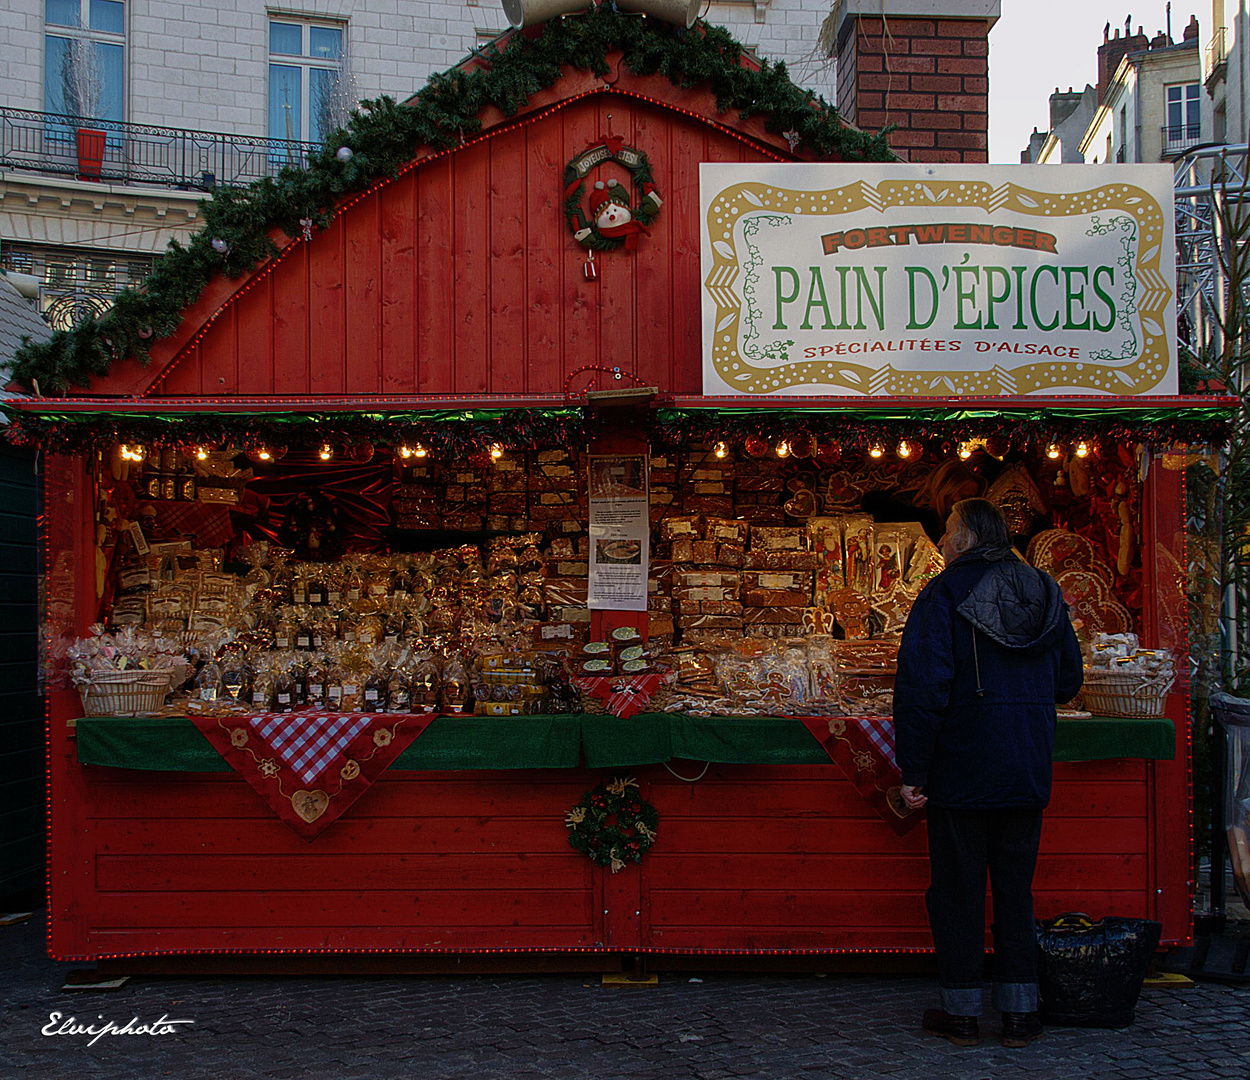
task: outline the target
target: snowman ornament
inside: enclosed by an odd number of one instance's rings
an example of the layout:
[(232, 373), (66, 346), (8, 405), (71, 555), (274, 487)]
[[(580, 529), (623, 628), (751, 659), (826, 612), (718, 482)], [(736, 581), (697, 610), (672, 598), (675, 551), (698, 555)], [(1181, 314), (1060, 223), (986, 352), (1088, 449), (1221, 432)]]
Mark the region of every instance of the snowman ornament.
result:
[[(576, 241), (587, 250), (586, 277), (592, 281), (597, 275), (594, 259), (595, 252), (613, 250), (623, 247), (626, 251), (636, 251), (640, 236), (650, 236), (648, 226), (659, 213), (662, 201), (654, 183), (646, 155), (635, 148), (625, 146), (621, 136), (609, 136), (585, 150), (565, 167), (564, 182), (566, 219)], [(637, 206), (633, 205), (629, 186), (616, 178), (601, 179), (594, 182), (587, 199), (583, 201), (590, 172), (609, 162), (628, 170), (640, 197)]]
[(635, 218), (629, 204), (629, 196), (623, 185), (613, 177), (605, 181), (600, 180), (595, 183), (591, 201), (594, 218), (594, 227), (600, 236), (613, 240), (623, 240), (626, 251), (636, 250), (639, 234), (651, 235), (649, 229)]

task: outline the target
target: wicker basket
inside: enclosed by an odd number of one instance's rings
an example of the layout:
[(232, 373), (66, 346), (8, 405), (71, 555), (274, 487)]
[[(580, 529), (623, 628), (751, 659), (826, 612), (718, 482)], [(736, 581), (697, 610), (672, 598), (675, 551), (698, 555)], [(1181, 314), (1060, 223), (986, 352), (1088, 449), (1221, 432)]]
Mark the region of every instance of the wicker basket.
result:
[(1129, 672), (1087, 672), (1082, 694), (1085, 709), (1096, 715), (1131, 718), (1154, 717), (1163, 715), (1166, 696), (1175, 678)]
[(161, 707), (170, 689), (173, 672), (167, 669), (137, 669), (128, 671), (94, 673), (90, 684), (80, 688), (85, 716), (133, 716), (156, 711)]

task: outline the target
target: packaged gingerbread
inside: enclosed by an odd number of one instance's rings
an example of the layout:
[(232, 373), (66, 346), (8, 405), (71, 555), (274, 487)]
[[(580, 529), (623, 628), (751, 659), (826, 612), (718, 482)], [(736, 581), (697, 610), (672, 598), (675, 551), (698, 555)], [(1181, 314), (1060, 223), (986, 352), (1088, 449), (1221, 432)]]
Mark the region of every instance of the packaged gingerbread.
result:
[(875, 560), (874, 525), (872, 518), (867, 515), (848, 515), (844, 520), (844, 568), (847, 587), (865, 596), (870, 595), (873, 587)]

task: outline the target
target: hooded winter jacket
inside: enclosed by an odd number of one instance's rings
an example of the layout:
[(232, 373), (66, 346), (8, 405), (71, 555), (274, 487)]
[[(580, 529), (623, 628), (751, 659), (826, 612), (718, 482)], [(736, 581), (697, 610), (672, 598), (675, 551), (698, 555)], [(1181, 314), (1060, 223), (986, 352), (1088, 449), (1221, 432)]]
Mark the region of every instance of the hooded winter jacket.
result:
[(897, 757), (904, 783), (922, 787), (933, 807), (956, 809), (1043, 809), (1050, 799), (1056, 703), (1070, 700), (1083, 684), (1082, 657), (1062, 594), (1053, 577), (1026, 564), (1007, 549), (971, 551), (951, 564), (920, 593), (909, 616), (900, 645), (894, 703)]

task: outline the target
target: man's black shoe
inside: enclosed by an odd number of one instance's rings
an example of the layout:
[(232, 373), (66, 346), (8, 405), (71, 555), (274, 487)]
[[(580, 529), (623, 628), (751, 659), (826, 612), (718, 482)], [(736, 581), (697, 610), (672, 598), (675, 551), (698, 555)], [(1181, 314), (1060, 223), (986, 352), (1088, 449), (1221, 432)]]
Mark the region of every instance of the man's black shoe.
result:
[(1002, 1046), (1009, 1048), (1023, 1048), (1030, 1042), (1040, 1038), (1043, 1033), (1043, 1027), (1036, 1012), (1018, 1013), (1004, 1011), (1002, 1015), (1003, 1026), (1002, 1037)]
[(928, 1009), (924, 1012), (922, 1024), (924, 1030), (930, 1033), (943, 1038), (958, 1046), (976, 1046), (980, 1042), (978, 1021), (976, 1017), (951, 1015), (939, 1009)]

